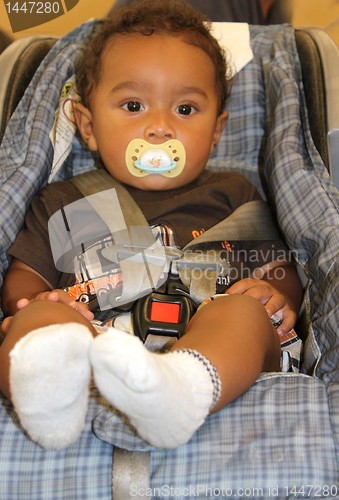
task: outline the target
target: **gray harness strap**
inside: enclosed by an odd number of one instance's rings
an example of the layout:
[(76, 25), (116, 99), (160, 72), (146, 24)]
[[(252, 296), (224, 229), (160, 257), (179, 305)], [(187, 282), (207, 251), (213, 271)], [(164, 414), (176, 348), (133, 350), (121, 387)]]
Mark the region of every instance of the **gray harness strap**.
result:
[(113, 453), (112, 476), (112, 496), (113, 500), (127, 500), (133, 498), (140, 498), (150, 487), (150, 452), (132, 452), (115, 447)]
[(272, 240), (280, 238), (278, 231), (272, 217), (269, 207), (266, 202), (259, 200), (255, 200), (246, 203), (237, 208), (232, 214), (208, 230), (186, 245), (184, 249), (192, 248), (201, 243), (216, 241), (223, 241), (225, 237), (229, 240)]
[[(97, 169), (71, 178), (70, 180), (79, 190), (85, 197), (111, 188), (115, 188), (118, 196), (120, 205), (125, 221), (127, 227), (132, 226), (142, 226), (148, 225), (147, 221), (142, 212), (132, 197), (124, 187), (117, 181), (104, 169)], [(103, 211), (102, 214), (104, 217), (104, 207), (102, 207)], [(95, 208), (97, 211), (97, 206)]]
[[(274, 240), (279, 239), (279, 233), (274, 223), (268, 204), (260, 200), (248, 202), (238, 208), (229, 216), (200, 235), (184, 247), (183, 252), (192, 251), (192, 255), (196, 255), (193, 250), (202, 244), (207, 243), (221, 241), (226, 239), (230, 241), (245, 240)], [(196, 267), (190, 267), (178, 272), (181, 280), (190, 290), (190, 294), (193, 300), (198, 303), (216, 293), (216, 282), (219, 275), (218, 271), (214, 270), (204, 270), (204, 273), (196, 273)], [(218, 258), (214, 253), (213, 257), (215, 262)], [(199, 267), (199, 259), (197, 259), (197, 267)], [(208, 255), (208, 251), (203, 252)]]

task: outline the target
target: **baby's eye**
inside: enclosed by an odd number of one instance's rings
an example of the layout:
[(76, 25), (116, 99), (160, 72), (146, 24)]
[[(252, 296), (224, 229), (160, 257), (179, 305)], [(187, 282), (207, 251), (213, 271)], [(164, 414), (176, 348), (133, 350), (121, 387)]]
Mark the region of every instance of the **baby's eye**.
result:
[(182, 104), (177, 107), (177, 112), (182, 115), (186, 115), (187, 116), (192, 114), (196, 112), (196, 108), (193, 106), (189, 104)]
[(138, 112), (144, 109), (143, 105), (138, 101), (129, 101), (122, 106), (123, 108), (124, 109), (130, 112)]

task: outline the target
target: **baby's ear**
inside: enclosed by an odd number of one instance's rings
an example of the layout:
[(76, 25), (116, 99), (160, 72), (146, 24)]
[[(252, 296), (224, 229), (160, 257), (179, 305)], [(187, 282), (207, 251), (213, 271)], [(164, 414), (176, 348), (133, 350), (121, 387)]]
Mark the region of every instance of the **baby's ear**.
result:
[(228, 118), (228, 114), (227, 112), (223, 112), (218, 116), (213, 137), (213, 146), (216, 146), (219, 142), (222, 132), (226, 124)]
[(90, 151), (97, 151), (97, 143), (95, 137), (93, 133), (92, 120), (92, 115), (89, 109), (80, 103), (74, 103), (73, 107), (74, 111), (75, 120), (81, 136), (84, 141), (87, 145)]

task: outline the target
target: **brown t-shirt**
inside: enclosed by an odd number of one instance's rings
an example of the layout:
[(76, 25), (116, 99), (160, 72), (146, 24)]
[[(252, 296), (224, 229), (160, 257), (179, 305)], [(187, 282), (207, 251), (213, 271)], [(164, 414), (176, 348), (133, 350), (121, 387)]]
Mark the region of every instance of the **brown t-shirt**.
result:
[[(198, 235), (227, 217), (238, 207), (249, 201), (261, 199), (256, 190), (240, 173), (226, 172), (219, 173), (206, 171), (193, 182), (178, 189), (163, 191), (147, 191), (125, 186), (143, 212), (150, 225), (162, 225), (172, 229), (176, 246), (181, 248)], [(18, 259), (38, 272), (55, 288), (63, 288), (71, 286), (75, 279), (74, 275), (58, 271), (55, 266), (51, 250), (48, 231), (48, 221), (53, 214), (62, 208), (84, 197), (70, 180), (49, 184), (34, 199), (25, 219), (25, 223), (9, 252), (10, 256)], [(232, 282), (247, 276), (255, 269), (283, 255), (286, 249), (282, 241), (266, 242), (247, 242), (223, 242), (223, 248), (229, 252), (228, 256), (233, 268), (231, 275)]]

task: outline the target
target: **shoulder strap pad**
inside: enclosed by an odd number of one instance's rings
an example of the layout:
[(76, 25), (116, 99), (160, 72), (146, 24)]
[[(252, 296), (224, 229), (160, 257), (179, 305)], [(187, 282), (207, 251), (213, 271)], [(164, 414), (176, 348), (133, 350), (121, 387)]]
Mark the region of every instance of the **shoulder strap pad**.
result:
[(125, 188), (104, 169), (97, 169), (74, 177), (69, 180), (75, 185), (84, 196), (89, 196), (105, 190), (113, 188), (116, 190), (122, 212), (124, 216), (127, 227), (132, 226), (148, 226), (148, 223), (141, 210), (132, 197)]

